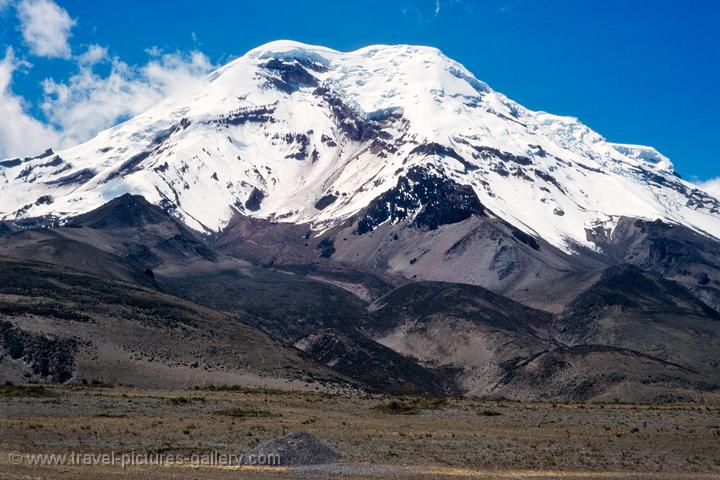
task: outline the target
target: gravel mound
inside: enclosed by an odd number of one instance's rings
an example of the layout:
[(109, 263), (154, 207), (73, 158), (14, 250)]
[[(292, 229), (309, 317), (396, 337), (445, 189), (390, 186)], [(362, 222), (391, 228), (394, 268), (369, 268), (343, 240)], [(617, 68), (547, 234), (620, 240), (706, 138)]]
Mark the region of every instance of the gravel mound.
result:
[(304, 432), (292, 432), (282, 437), (274, 439), (259, 445), (243, 455), (241, 464), (246, 465), (291, 466), (328, 464), (338, 460), (342, 457), (325, 443), (308, 433)]

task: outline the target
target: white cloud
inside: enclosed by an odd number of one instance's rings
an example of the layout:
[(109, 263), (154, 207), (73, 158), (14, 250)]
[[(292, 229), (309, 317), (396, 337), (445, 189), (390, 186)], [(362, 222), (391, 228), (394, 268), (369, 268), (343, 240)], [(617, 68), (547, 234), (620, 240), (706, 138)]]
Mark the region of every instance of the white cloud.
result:
[(94, 65), (103, 61), (107, 59), (108, 55), (108, 48), (95, 44), (91, 44), (84, 53), (77, 57), (78, 63), (82, 65)]
[[(17, 4), (17, 13), (23, 37), (31, 52), (38, 56), (71, 59), (76, 63), (76, 71), (66, 80), (45, 79), (42, 83), (44, 96), (39, 105), (44, 115), (43, 119), (33, 116), (27, 102), (12, 90), (13, 77), (24, 68), (30, 68), (30, 64), (17, 58), (13, 49), (9, 47), (0, 61), (0, 158), (24, 156), (41, 152), (48, 148), (64, 148), (88, 140), (100, 131), (138, 114), (167, 97), (189, 92), (203, 84), (205, 75), (214, 67), (206, 56), (198, 51), (187, 53), (165, 53), (156, 46), (148, 50), (150, 58), (144, 65), (129, 65), (118, 58), (110, 58), (107, 47), (95, 44), (88, 45), (82, 53), (74, 56), (68, 40), (75, 22), (66, 11), (50, 0), (20, 0)], [(96, 72), (94, 66), (109, 61), (109, 70), (104, 68), (102, 74)], [(15, 4), (17, 0), (0, 0), (0, 8)]]
[(4, 58), (0, 62), (0, 119), (0, 159), (12, 156), (22, 156), (37, 153), (50, 146), (58, 145), (60, 137), (57, 131), (34, 118), (27, 112), (24, 99), (14, 94), (11, 87), (13, 75), (16, 70), (23, 66), (23, 62), (17, 60), (12, 49), (7, 47)]
[(48, 148), (64, 148), (88, 140), (100, 131), (149, 108), (166, 97), (190, 92), (204, 84), (204, 77), (214, 67), (206, 56), (201, 52), (161, 54), (152, 58), (142, 66), (131, 66), (116, 58), (111, 60), (110, 72), (101, 76), (93, 70), (93, 63), (108, 57), (104, 47), (92, 46), (78, 58), (78, 71), (66, 81), (47, 79), (43, 82), (44, 98), (40, 106), (47, 120), (40, 120), (29, 113), (25, 100), (12, 91), (13, 75), (28, 64), (17, 59), (12, 49), (8, 48), (0, 64), (0, 159), (36, 154)]
[(705, 181), (695, 183), (701, 188), (717, 198), (720, 199), (720, 177), (712, 179)]
[(66, 11), (51, 0), (22, 0), (17, 7), (18, 17), (20, 21), (23, 38), (33, 54), (44, 57), (55, 58), (69, 58), (71, 54), (71, 49), (68, 39), (75, 22)]
[(43, 84), (45, 95), (41, 108), (52, 125), (63, 133), (64, 143), (78, 143), (88, 139), (98, 132), (147, 109), (166, 97), (185, 93), (193, 90), (203, 84), (203, 78), (213, 67), (207, 57), (198, 51), (185, 55), (179, 53), (163, 54), (140, 67), (130, 66), (118, 59), (112, 59), (110, 72), (105, 76), (97, 75), (90, 64), (82, 65), (77, 73), (64, 82), (47, 79)]
[(162, 51), (159, 46), (154, 46), (147, 48), (144, 50), (148, 55), (153, 57), (157, 57), (161, 56), (163, 52)]

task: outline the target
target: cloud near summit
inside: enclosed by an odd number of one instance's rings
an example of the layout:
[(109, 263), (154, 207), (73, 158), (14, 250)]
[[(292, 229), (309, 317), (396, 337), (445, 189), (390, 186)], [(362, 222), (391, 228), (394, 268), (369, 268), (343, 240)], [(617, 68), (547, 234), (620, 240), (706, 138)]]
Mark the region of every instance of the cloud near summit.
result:
[(77, 23), (70, 16), (67, 11), (50, 0), (22, 0), (17, 7), (17, 13), (23, 38), (33, 55), (42, 57), (55, 58), (70, 58), (72, 52), (69, 42), (72, 27)]
[[(156, 47), (148, 49), (148, 59), (144, 64), (132, 65), (111, 54), (111, 48), (97, 44), (76, 46), (71, 44), (72, 30), (76, 22), (67, 11), (51, 0), (24, 0), (15, 5), (15, 18), (3, 18), (6, 23), (16, 22), (26, 49), (7, 47), (0, 61), (0, 114), (4, 120), (0, 124), (0, 159), (35, 154), (49, 148), (63, 148), (88, 140), (100, 131), (149, 108), (166, 97), (191, 91), (202, 84), (204, 76), (215, 67), (206, 55), (199, 51), (166, 53)], [(13, 80), (25, 69), (33, 68), (31, 63), (23, 59), (25, 54), (40, 58), (60, 59), (74, 63), (74, 72), (66, 79), (45, 78), (41, 84), (43, 95), (37, 109), (42, 115), (33, 113), (33, 105), (13, 90)], [(11, 1), (0, 0), (0, 9), (6, 1), (5, 17), (10, 17)], [(98, 64), (110, 65), (99, 73)]]

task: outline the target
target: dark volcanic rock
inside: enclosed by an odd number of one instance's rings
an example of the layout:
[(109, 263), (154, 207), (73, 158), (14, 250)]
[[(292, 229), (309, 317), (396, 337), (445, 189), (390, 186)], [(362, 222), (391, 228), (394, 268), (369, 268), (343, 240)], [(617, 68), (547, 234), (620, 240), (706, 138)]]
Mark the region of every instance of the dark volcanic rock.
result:
[(232, 125), (234, 126), (243, 125), (247, 123), (270, 123), (274, 122), (273, 115), (275, 111), (275, 105), (263, 105), (265, 106), (251, 107), (246, 107), (237, 109), (220, 116), (216, 119), (203, 122), (204, 123), (212, 123), (225, 126)]
[[(64, 227), (76, 229), (85, 227), (123, 240), (123, 250), (114, 252), (115, 259), (121, 259), (123, 264), (135, 271), (133, 277), (145, 286), (148, 278), (143, 274), (146, 268), (155, 268), (165, 262), (183, 261), (190, 258), (215, 259), (216, 255), (203, 238), (185, 226), (161, 208), (148, 202), (140, 195), (125, 194), (94, 210), (71, 219)], [(58, 244), (58, 248), (70, 249), (81, 248), (77, 245), (67, 246), (65, 241), (60, 241), (64, 246)], [(101, 263), (105, 262), (95, 258), (96, 262)]]
[(474, 158), (487, 160), (498, 159), (507, 162), (511, 162), (516, 164), (525, 166), (533, 164), (532, 159), (526, 157), (517, 155), (491, 147), (485, 146), (478, 146), (470, 144), (470, 145), (477, 153)]
[(400, 177), (396, 186), (379, 196), (370, 203), (358, 223), (357, 233), (362, 235), (373, 230), (379, 225), (387, 221), (396, 223), (405, 219), (419, 210), (412, 224), (419, 228), (436, 229), (442, 225), (460, 222), (474, 215), (484, 215), (484, 209), (472, 187), (459, 184), (427, 168), (417, 166), (410, 169), (405, 176)]
[[(53, 159), (47, 162), (41, 164), (31, 165), (26, 166), (17, 176), (16, 179), (26, 179), (24, 180), (31, 183), (35, 180), (34, 176), (31, 177), (35, 170), (39, 168), (53, 167), (61, 165), (64, 163), (60, 156), (56, 155)], [(37, 157), (40, 158), (45, 158), (43, 157)], [(26, 159), (27, 162), (29, 159)]]
[(314, 90), (314, 94), (322, 98), (328, 105), (338, 126), (349, 139), (358, 142), (368, 140), (376, 137), (381, 128), (381, 124), (366, 117), (358, 113), (350, 106), (343, 102), (342, 98), (338, 95), (329, 87), (321, 84)]
[(73, 376), (75, 357), (77, 345), (73, 339), (59, 339), (39, 334), (35, 334), (21, 330), (8, 321), (0, 321), (0, 359), (5, 354), (14, 359), (19, 359), (28, 364), (35, 374), (43, 378), (47, 378), (60, 383), (65, 382)]
[(310, 141), (309, 137), (305, 134), (297, 134), (293, 135), (288, 133), (285, 137), (286, 142), (289, 144), (293, 144), (297, 145), (296, 151), (285, 156), (285, 158), (292, 158), (298, 160), (305, 160), (308, 156), (308, 148), (310, 145)]
[(49, 185), (65, 186), (75, 184), (82, 184), (88, 181), (94, 177), (96, 173), (94, 170), (87, 168), (89, 169), (83, 169), (55, 180), (46, 183)]
[(244, 205), (248, 210), (253, 211), (258, 211), (265, 196), (263, 192), (256, 188), (254, 188), (246, 201)]
[(142, 196), (138, 195), (125, 194), (92, 211), (74, 218), (66, 226), (73, 227), (85, 226), (96, 229), (115, 227), (138, 227), (149, 224), (159, 224), (169, 220), (168, 215), (160, 208), (147, 202)]
[(41, 196), (36, 200), (35, 205), (50, 204), (54, 203), (54, 197), (51, 195), (45, 195)]
[(18, 158), (16, 159), (15, 159), (0, 161), (0, 167), (11, 168), (18, 166), (22, 164), (22, 160)]
[(326, 238), (320, 241), (317, 247), (320, 251), (320, 256), (324, 258), (330, 258), (334, 254), (336, 250), (335, 251), (334, 240)]
[(134, 172), (138, 170), (138, 166), (146, 159), (152, 154), (152, 151), (144, 151), (134, 155), (127, 160), (116, 170), (109, 174), (105, 181), (106, 183), (116, 178), (124, 176)]
[[(42, 379), (63, 382), (70, 380), (99, 380), (103, 382), (150, 386), (154, 388), (187, 385), (188, 370), (195, 361), (208, 371), (208, 382), (212, 382), (214, 372), (248, 372), (274, 378), (323, 378), (325, 372), (336, 378), (329, 369), (317, 367), (295, 349), (287, 346), (250, 327), (238, 316), (230, 316), (126, 281), (118, 282), (110, 280), (104, 271), (101, 276), (94, 276), (46, 263), (10, 261), (3, 256), (0, 260), (0, 347), (0, 382), (20, 378)], [(132, 361), (137, 355), (147, 360), (139, 364)], [(68, 316), (87, 318), (87, 321), (78, 321)], [(159, 376), (155, 372), (160, 365), (164, 373)], [(155, 276), (154, 272), (144, 271), (144, 276)], [(134, 365), (119, 369), (118, 365)]]
[(478, 169), (478, 167), (468, 162), (452, 148), (436, 143), (428, 143), (417, 146), (410, 151), (410, 155), (417, 154), (425, 155), (427, 156), (432, 155), (452, 158), (460, 162), (464, 167), (466, 171), (473, 171)]
[(333, 194), (327, 194), (318, 199), (314, 206), (317, 210), (322, 210), (326, 208), (336, 201), (338, 197)]
[(256, 447), (243, 455), (242, 463), (246, 465), (288, 466), (307, 465), (315, 465), (333, 463), (339, 460), (341, 456), (329, 446), (312, 435), (304, 432), (292, 432), (283, 437), (271, 440)]
[(276, 88), (286, 93), (292, 93), (302, 87), (312, 87), (316, 86), (318, 82), (316, 78), (306, 70), (298, 60), (286, 61), (278, 59), (272, 59), (261, 65), (268, 71), (275, 74), (268, 78), (268, 82)]

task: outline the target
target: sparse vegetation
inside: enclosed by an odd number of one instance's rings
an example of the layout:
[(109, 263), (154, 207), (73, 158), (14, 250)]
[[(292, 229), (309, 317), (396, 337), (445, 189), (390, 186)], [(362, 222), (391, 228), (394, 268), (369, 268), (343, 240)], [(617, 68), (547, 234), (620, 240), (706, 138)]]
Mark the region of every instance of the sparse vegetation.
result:
[(281, 415), (270, 411), (251, 408), (244, 408), (236, 407), (230, 409), (220, 410), (213, 413), (220, 415), (239, 418), (266, 418), (277, 417)]
[[(164, 392), (135, 390), (128, 387), (102, 388), (88, 385), (83, 388), (0, 384), (0, 410), (7, 413), (0, 417), (0, 435), (7, 450), (29, 451), (36, 445), (66, 439), (69, 450), (92, 451), (97, 444), (109, 449), (178, 453), (207, 450), (208, 445), (221, 452), (243, 453), (265, 441), (296, 431), (309, 432), (343, 454), (343, 461), (355, 464), (379, 463), (484, 472), (485, 478), (495, 478), (488, 471), (531, 470), (539, 472), (578, 471), (588, 478), (594, 473), (619, 472), (627, 478), (660, 476), (669, 480), (688, 480), (695, 473), (716, 474), (720, 453), (717, 449), (719, 408), (712, 405), (680, 405), (524, 403), (493, 399), (357, 396), (295, 391), (287, 392), (245, 388), (238, 394), (236, 389), (205, 390), (202, 398), (188, 391)], [(142, 470), (142, 478), (234, 478), (273, 479), (289, 477), (270, 473), (229, 471), (208, 469), (187, 477), (167, 468)], [(1, 463), (0, 467), (7, 479), (27, 478), (38, 473)], [(88, 466), (86, 478), (101, 479), (117, 478), (117, 471)], [(48, 470), (47, 477), (75, 480), (77, 471)], [(425, 478), (445, 478), (436, 471)], [(418, 478), (399, 474), (398, 479)]]
[[(530, 470), (537, 472), (582, 471), (581, 479), (616, 471), (626, 478), (652, 478), (656, 474), (668, 480), (689, 480), (697, 472), (708, 478), (717, 472), (720, 454), (717, 450), (719, 407), (711, 405), (588, 404), (524, 403), (493, 399), (361, 396), (294, 391), (273, 393), (259, 389), (205, 390), (201, 398), (194, 391), (142, 391), (120, 386), (111, 389), (89, 386), (82, 388), (0, 384), (0, 412), (0, 435), (7, 450), (30, 451), (37, 445), (52, 442), (61, 437), (80, 442), (66, 447), (75, 451), (113, 450), (174, 453), (214, 450), (243, 453), (270, 439), (304, 430), (329, 444), (350, 464), (383, 464), (431, 469), (433, 473), (422, 478), (445, 478), (438, 467), (455, 472), (494, 472)], [(164, 467), (143, 469), (140, 477), (150, 480), (169, 478), (241, 478), (264, 479), (293, 478), (287, 474), (211, 469), (195, 472)], [(39, 476), (35, 471), (5, 464), (0, 457), (0, 468), (9, 480)], [(65, 480), (78, 480), (78, 470), (48, 470), (45, 476)], [(118, 474), (98, 467), (83, 468), (84, 478), (107, 478)], [(398, 474), (396, 479), (420, 478), (411, 474)]]
[(211, 385), (195, 386), (194, 390), (204, 391), (227, 392), (231, 392), (251, 394), (263, 393), (268, 394), (286, 394), (287, 392), (283, 390), (260, 387), (253, 388), (244, 386), (234, 385), (217, 385), (209, 384)]
[(36, 385), (17, 385), (11, 382), (6, 382), (0, 386), (0, 397), (49, 397), (56, 396), (57, 394), (44, 386)]
[(401, 415), (414, 415), (426, 410), (436, 410), (447, 406), (447, 400), (443, 398), (415, 397), (400, 399), (394, 399), (386, 403), (383, 403), (374, 407), (374, 410), (388, 414)]
[(484, 416), (491, 416), (489, 417), (496, 416), (500, 416), (503, 414), (501, 413), (496, 411), (484, 409), (485, 410), (480, 411), (479, 414), (479, 415)]

